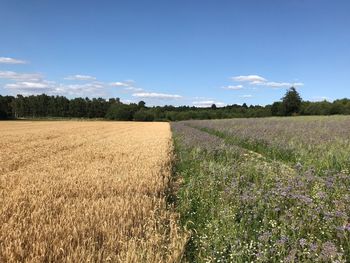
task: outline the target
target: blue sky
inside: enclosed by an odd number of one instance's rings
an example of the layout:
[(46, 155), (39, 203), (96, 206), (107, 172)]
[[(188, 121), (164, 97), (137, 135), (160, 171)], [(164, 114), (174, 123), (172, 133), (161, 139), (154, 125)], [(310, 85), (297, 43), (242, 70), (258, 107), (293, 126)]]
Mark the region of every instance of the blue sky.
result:
[(218, 105), (233, 104), (268, 104), (281, 98), (289, 86), (295, 84), (303, 98), (308, 100), (333, 99), (350, 97), (350, 1), (344, 0), (251, 0), (229, 1), (219, 0), (133, 1), (100, 1), (0, 0), (0, 94), (34, 94), (43, 93), (73, 97), (120, 97), (124, 102), (144, 100), (150, 105), (192, 105), (205, 106), (214, 102)]

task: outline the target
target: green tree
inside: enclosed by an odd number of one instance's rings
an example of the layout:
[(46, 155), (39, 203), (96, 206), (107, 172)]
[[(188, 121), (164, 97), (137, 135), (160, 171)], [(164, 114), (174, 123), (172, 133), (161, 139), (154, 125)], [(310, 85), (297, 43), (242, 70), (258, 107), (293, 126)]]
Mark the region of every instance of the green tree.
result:
[(291, 87), (286, 93), (284, 97), (282, 99), (282, 107), (284, 115), (289, 116), (299, 113), (301, 108), (302, 100), (299, 94), (294, 87)]
[(13, 114), (12, 106), (14, 99), (14, 97), (10, 96), (1, 96), (0, 94), (0, 119), (9, 119), (14, 117)]
[(106, 115), (106, 118), (111, 120), (128, 121), (129, 121), (133, 120), (133, 116), (135, 111), (135, 107), (137, 110), (137, 105), (129, 104), (131, 105), (121, 104), (114, 104), (109, 107), (109, 108)]
[(81, 118), (83, 117), (87, 117), (87, 113), (86, 111), (87, 107), (87, 103), (85, 99), (81, 98), (75, 98), (71, 100), (70, 99), (69, 107), (69, 111), (70, 117), (77, 117)]
[(145, 108), (146, 103), (144, 101), (140, 101), (138, 104), (138, 108), (143, 109), (141, 108)]
[(271, 107), (271, 114), (274, 116), (279, 116), (283, 115), (283, 113), (282, 102), (274, 102)]
[(150, 111), (142, 109), (141, 109), (135, 113), (134, 116), (134, 120), (137, 121), (152, 121), (154, 120), (154, 116)]

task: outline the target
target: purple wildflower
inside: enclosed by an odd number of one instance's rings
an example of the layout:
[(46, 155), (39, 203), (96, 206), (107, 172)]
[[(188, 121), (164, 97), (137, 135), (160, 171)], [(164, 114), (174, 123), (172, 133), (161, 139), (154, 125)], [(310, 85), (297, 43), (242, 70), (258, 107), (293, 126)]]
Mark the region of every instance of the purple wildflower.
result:
[(306, 239), (303, 238), (299, 240), (299, 242), (300, 246), (304, 248), (305, 247), (307, 243)]
[(337, 249), (335, 245), (332, 242), (328, 241), (322, 245), (321, 258), (324, 260), (330, 260), (336, 257), (337, 255)]

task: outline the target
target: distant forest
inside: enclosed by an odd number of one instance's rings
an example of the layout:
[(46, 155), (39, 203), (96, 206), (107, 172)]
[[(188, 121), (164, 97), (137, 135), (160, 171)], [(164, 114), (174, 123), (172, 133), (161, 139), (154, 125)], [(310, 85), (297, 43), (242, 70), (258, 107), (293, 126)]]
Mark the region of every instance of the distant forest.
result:
[(214, 104), (207, 108), (202, 108), (186, 106), (159, 106), (147, 107), (145, 102), (126, 104), (122, 103), (119, 98), (112, 98), (107, 100), (102, 98), (79, 98), (69, 99), (63, 96), (34, 95), (28, 96), (17, 95), (16, 97), (12, 96), (0, 96), (0, 119), (43, 118), (103, 118), (111, 120), (140, 121), (176, 121), (192, 119), (215, 119), (232, 118), (255, 117), (283, 116), (300, 115), (321, 115), (350, 114), (350, 99), (342, 99), (331, 102), (325, 101), (317, 102), (303, 101), (298, 93), (294, 88), (290, 88), (281, 100), (270, 105), (263, 106), (255, 105), (249, 106), (245, 103), (241, 105), (234, 104), (219, 108)]

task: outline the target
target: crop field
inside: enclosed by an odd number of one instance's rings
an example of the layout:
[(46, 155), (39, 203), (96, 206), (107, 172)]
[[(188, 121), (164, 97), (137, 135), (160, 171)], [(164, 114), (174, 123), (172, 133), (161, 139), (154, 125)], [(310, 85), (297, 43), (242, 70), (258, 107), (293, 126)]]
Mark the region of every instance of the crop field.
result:
[(178, 216), (165, 200), (170, 179), (172, 158), (172, 144), (169, 123), (84, 122), (73, 121), (45, 122), (34, 122), (14, 121), (0, 123), (0, 262), (175, 262), (180, 260), (187, 237), (177, 224)]
[(350, 116), (306, 117), (214, 120), (197, 120), (168, 123), (82, 121), (18, 121), (0, 122), (0, 262), (247, 262), (350, 262)]
[(177, 155), (177, 176), (183, 178), (183, 185), (178, 194), (177, 204), (182, 224), (191, 229), (192, 235), (186, 249), (186, 258), (191, 262), (350, 262), (350, 117), (333, 116), (335, 117), (306, 117), (188, 121), (172, 123), (172, 127)]

